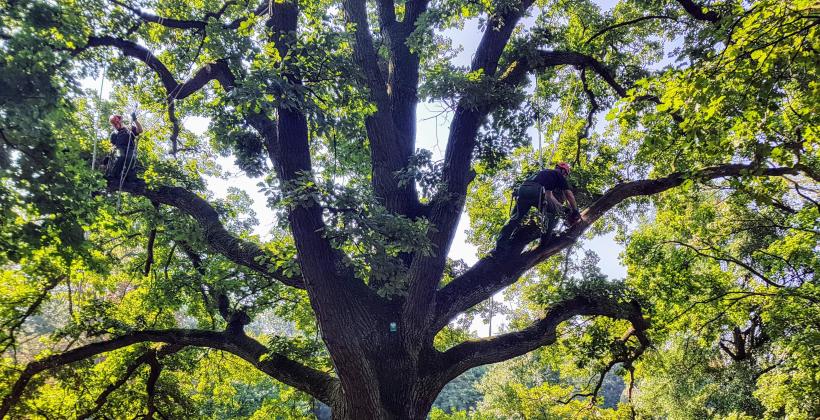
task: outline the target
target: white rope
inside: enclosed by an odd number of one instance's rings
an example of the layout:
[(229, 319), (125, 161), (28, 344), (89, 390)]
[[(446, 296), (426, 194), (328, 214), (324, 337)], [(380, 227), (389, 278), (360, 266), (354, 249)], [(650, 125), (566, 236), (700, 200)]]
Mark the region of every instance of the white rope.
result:
[[(117, 200), (117, 209), (119, 210), (121, 205), (122, 189), (127, 175), (136, 164), (138, 151), (136, 135), (134, 133), (136, 126), (136, 119), (133, 119), (128, 129), (128, 141), (126, 147), (126, 151), (123, 157), (123, 163), (120, 175)], [(132, 115), (136, 115), (139, 107), (139, 101), (134, 99), (133, 98), (133, 92), (129, 95), (128, 106)], [(132, 142), (134, 146), (134, 152), (130, 154)]]
[[(575, 95), (577, 90), (577, 85), (574, 86), (568, 103), (564, 108), (561, 125), (556, 137), (552, 140), (552, 148), (549, 160), (551, 162), (554, 158), (560, 138), (564, 130), (571, 106), (573, 104)], [(536, 108), (536, 128), (538, 135), (538, 156), (539, 168), (543, 169), (546, 163), (543, 158), (543, 132), (540, 113)], [(535, 74), (535, 88), (533, 92), (533, 104), (538, 108), (537, 98), (538, 80), (538, 73)]]
[[(101, 101), (102, 94), (105, 77), (106, 68), (106, 64), (104, 64), (103, 69), (101, 73), (101, 78), (100, 87), (98, 93), (98, 102), (97, 106), (98, 114), (98, 118), (102, 118)], [(98, 140), (95, 136), (93, 143), (92, 161), (91, 168), (93, 171), (96, 163), (97, 147)], [(97, 127), (95, 123), (95, 132)]]
[[(542, 133), (541, 118), (540, 113), (537, 109), (535, 113), (536, 121), (536, 127), (538, 135), (538, 145), (539, 153), (538, 157), (539, 165), (539, 169), (543, 171), (544, 165), (543, 159), (542, 140)], [(535, 76), (535, 88), (533, 92), (533, 104), (537, 105), (538, 73), (536, 71)]]
[[(124, 181), (126, 177), (126, 174), (130, 171), (131, 167), (136, 159), (136, 137), (132, 135), (132, 129), (134, 128), (129, 128), (128, 136), (129, 134), (125, 156), (124, 154), (123, 159), (123, 163), (121, 172), (120, 177), (117, 200), (117, 209), (120, 210), (121, 198), (121, 192)], [(135, 148), (134, 156), (130, 158), (130, 148), (132, 140), (135, 144), (134, 150)]]
[(553, 144), (550, 159), (551, 163), (557, 150), (557, 146), (561, 136), (564, 130), (571, 106), (574, 101), (575, 97), (575, 93), (577, 89), (577, 85), (574, 86), (568, 103), (564, 110), (564, 114), (562, 118), (562, 122), (558, 133), (553, 142)]

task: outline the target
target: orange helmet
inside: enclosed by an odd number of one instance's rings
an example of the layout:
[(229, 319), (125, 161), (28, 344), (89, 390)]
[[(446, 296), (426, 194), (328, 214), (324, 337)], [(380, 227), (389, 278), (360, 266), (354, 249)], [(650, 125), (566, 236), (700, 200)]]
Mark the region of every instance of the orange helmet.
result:
[(117, 114), (111, 114), (109, 118), (109, 123), (114, 124), (116, 120), (117, 121), (122, 121), (122, 116)]
[(565, 162), (561, 162), (556, 165), (556, 169), (560, 170), (566, 173), (565, 174), (565, 175), (569, 175), (571, 169), (569, 164)]

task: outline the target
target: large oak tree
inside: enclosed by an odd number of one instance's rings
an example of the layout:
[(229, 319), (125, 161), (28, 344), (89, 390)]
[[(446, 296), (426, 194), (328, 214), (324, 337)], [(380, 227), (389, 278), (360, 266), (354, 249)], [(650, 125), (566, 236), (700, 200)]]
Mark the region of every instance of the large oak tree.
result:
[[(154, 1), (84, 0), (51, 2), (2, 0), (0, 104), (3, 290), (1, 340), (6, 361), (1, 416), (23, 416), (63, 409), (82, 417), (140, 412), (151, 418), (197, 414), (200, 401), (185, 392), (186, 372), (199, 372), (197, 387), (207, 388), (207, 366), (257, 368), (243, 377), (265, 385), (258, 372), (329, 405), (336, 419), (425, 418), (438, 393), (450, 381), (472, 367), (504, 361), (557, 342), (566, 321), (582, 317), (612, 320), (604, 367), (629, 366), (651, 345), (646, 303), (628, 283), (565, 284), (532, 270), (565, 257), (561, 253), (590, 234), (627, 223), (637, 204), (653, 203), (676, 189), (709, 186), (729, 198), (743, 194), (745, 211), (774, 207), (803, 219), (816, 234), (818, 172), (816, 19), (807, 1), (712, 2), (623, 0), (607, 11), (589, 1), (302, 1)], [(542, 240), (532, 223), (496, 243), (514, 180), (539, 166), (526, 129), (544, 123), (551, 157), (572, 162), (583, 219)], [(136, 101), (152, 119), (140, 143), (141, 181), (105, 181), (88, 164), (108, 141), (97, 132), (107, 112), (120, 109)], [(551, 288), (530, 323), (487, 339), (470, 339), (453, 323), (505, 288), (533, 275)], [(271, 211), (258, 217), (276, 224), (266, 240), (252, 234), (247, 197), (235, 189), (222, 201), (208, 193), (203, 176), (218, 174), (214, 153), (232, 156), (246, 176), (259, 177)], [(442, 161), (419, 148), (417, 108), (421, 100), (442, 105), (450, 120)], [(447, 258), (467, 201), (481, 258), (469, 268)], [(452, 28), (480, 25), (480, 39), (467, 68), (453, 64)], [(779, 289), (802, 286), (807, 281), (779, 280), (746, 260), (726, 258), (752, 273), (748, 280)], [(116, 85), (110, 101), (103, 101), (77, 86), (89, 74), (107, 78)], [(675, 238), (695, 258), (710, 260), (723, 253)], [(180, 121), (193, 116), (209, 118), (209, 129), (200, 136), (185, 129)], [(280, 320), (288, 321), (288, 334), (270, 327)], [(771, 237), (789, 239), (788, 226)], [(108, 197), (92, 193), (107, 187)]]

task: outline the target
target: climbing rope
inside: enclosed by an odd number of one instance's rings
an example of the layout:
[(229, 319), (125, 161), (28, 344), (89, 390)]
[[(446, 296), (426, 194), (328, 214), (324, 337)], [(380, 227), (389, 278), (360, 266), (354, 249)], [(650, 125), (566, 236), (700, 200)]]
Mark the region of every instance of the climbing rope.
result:
[[(538, 156), (539, 170), (543, 170), (546, 162), (543, 158), (543, 133), (541, 121), (541, 115), (538, 104), (538, 74), (536, 71), (535, 78), (535, 86), (531, 103), (535, 111), (536, 128), (538, 136)], [(564, 108), (559, 130), (552, 142), (552, 148), (549, 161), (552, 162), (556, 153), (558, 143), (563, 132), (569, 115), (570, 109), (573, 104), (577, 89), (577, 84), (572, 89), (568, 102)], [(539, 196), (537, 209), (541, 210), (543, 204), (541, 195)], [(510, 216), (512, 215), (513, 203), (511, 199), (509, 212)], [(539, 211), (539, 215), (542, 213)]]
[[(536, 128), (538, 135), (538, 144), (539, 152), (538, 154), (539, 168), (543, 169), (545, 165), (545, 161), (543, 158), (543, 133), (540, 110), (538, 110), (538, 100), (537, 96), (538, 82), (538, 73), (535, 74), (535, 88), (533, 92), (533, 96), (532, 103), (536, 108), (535, 112)], [(566, 125), (570, 110), (574, 102), (574, 98), (577, 91), (577, 85), (572, 88), (569, 101), (564, 108), (560, 127), (556, 137), (552, 141), (551, 153), (549, 161), (552, 161), (557, 150), (558, 143)]]
[(564, 110), (564, 114), (562, 118), (562, 122), (558, 133), (554, 140), (550, 157), (549, 161), (553, 161), (557, 148), (558, 143), (563, 132), (567, 121), (572, 103), (573, 105), (575, 95), (577, 90), (577, 86), (573, 86), (573, 89), (568, 103)]
[[(106, 71), (106, 64), (104, 64), (103, 69), (101, 73), (101, 77), (100, 86), (98, 93), (98, 101), (97, 105), (98, 117), (98, 123), (102, 117), (101, 100), (104, 83)], [(97, 148), (98, 140), (96, 137), (93, 142), (93, 147), (92, 158), (91, 169), (94, 170), (96, 164)], [(95, 129), (99, 129), (98, 128), (95, 123)]]

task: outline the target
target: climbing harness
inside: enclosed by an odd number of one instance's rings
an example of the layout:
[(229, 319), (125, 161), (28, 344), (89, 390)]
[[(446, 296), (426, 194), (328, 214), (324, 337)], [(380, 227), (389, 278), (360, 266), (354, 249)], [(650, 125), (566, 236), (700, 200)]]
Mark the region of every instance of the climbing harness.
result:
[[(123, 158), (123, 162), (121, 171), (119, 175), (119, 180), (117, 202), (117, 209), (119, 210), (121, 203), (121, 193), (124, 182), (131, 170), (136, 168), (138, 148), (137, 145), (137, 137), (133, 134), (133, 126), (128, 128), (128, 134), (129, 138), (126, 147), (126, 152)], [(137, 109), (135, 107), (131, 114), (136, 116)], [(131, 145), (133, 142), (134, 148), (133, 153), (131, 153)], [(135, 124), (135, 121), (131, 121), (131, 124)]]
[[(516, 188), (514, 188), (512, 195), (520, 200), (525, 193), (531, 200), (536, 193), (537, 197), (532, 201), (537, 201), (538, 205), (537, 209), (539, 213), (542, 213), (544, 203), (543, 194), (540, 184), (536, 183), (533, 175)], [(545, 165), (545, 161), (543, 158), (543, 133), (541, 115), (538, 105), (537, 93), (539, 80), (537, 71), (535, 77), (535, 88), (533, 91), (532, 106), (535, 110), (535, 116), (538, 141), (538, 161), (539, 171), (544, 169)], [(549, 160), (552, 161), (557, 150), (558, 141), (563, 133), (575, 93), (577, 87), (573, 87), (569, 102), (564, 108), (561, 125), (556, 137), (552, 140), (552, 150)], [(513, 201), (511, 199), (509, 212), (510, 216), (512, 215)]]
[[(547, 203), (546, 196), (547, 192), (540, 183), (536, 182), (537, 172), (513, 189), (509, 212), (509, 217), (513, 218), (513, 201), (535, 204), (538, 225), (543, 234), (553, 229), (549, 229), (553, 224), (551, 217), (557, 217), (560, 210), (550, 208), (549, 213), (557, 213), (552, 216), (547, 216)], [(543, 149), (543, 133), (540, 109), (538, 105), (538, 97), (537, 93), (539, 80), (538, 73), (535, 73), (535, 86), (531, 103), (535, 112), (536, 128), (538, 136), (538, 162), (539, 172), (544, 169), (545, 163)], [(561, 118), (561, 124), (556, 136), (553, 138), (549, 160), (553, 160), (556, 152), (558, 143), (563, 133), (576, 92), (578, 86), (573, 86), (569, 99), (563, 110)], [(516, 215), (522, 218), (527, 215)]]

